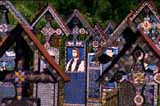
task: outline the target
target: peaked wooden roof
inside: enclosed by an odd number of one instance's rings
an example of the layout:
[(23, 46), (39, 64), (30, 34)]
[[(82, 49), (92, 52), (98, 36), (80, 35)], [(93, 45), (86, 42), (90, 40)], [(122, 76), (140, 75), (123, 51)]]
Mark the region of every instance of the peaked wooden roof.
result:
[(34, 45), (37, 47), (40, 52), (45, 58), (50, 65), (51, 65), (53, 69), (55, 69), (57, 73), (61, 76), (64, 81), (69, 81), (69, 78), (65, 73), (55, 61), (48, 53), (44, 47), (36, 37), (34, 33), (30, 30), (29, 29), (26, 25), (22, 24), (20, 24), (21, 26), (27, 34), (31, 41), (33, 41)]
[[(20, 24), (18, 28), (16, 30), (16, 28), (12, 31), (11, 32), (4, 40), (4, 41), (0, 43), (0, 55), (1, 57), (4, 53), (6, 49), (7, 50), (11, 45), (11, 43), (12, 45), (15, 39), (16, 39), (15, 36), (18, 36), (19, 33), (18, 31), (20, 30), (19, 28), (20, 26), (22, 30), (23, 29), (26, 34), (27, 35), (23, 35), (26, 36), (32, 41), (34, 45), (46, 60), (51, 66), (58, 74), (64, 81), (69, 81), (69, 78), (65, 73), (55, 61), (48, 53), (44, 47), (37, 38), (36, 36), (30, 29), (27, 25), (20, 23), (18, 24)], [(17, 31), (18, 33), (16, 33)], [(15, 35), (12, 35), (13, 34)]]
[(14, 43), (15, 39), (13, 35), (13, 34), (17, 34), (18, 35), (22, 32), (18, 25), (7, 35), (6, 36), (3, 40), (2, 38), (2, 41), (0, 43), (0, 57), (4, 54), (7, 49), (9, 49), (10, 45), (12, 45)]
[(108, 40), (111, 40), (113, 42), (118, 38), (124, 29), (126, 29), (127, 26), (128, 28), (128, 20), (130, 20), (132, 22), (140, 13), (145, 7), (148, 7), (153, 14), (155, 15), (158, 20), (159, 20), (159, 16), (156, 8), (154, 4), (151, 0), (144, 0), (144, 1), (140, 3), (137, 9), (133, 11), (133, 10), (129, 13), (119, 25), (114, 31), (112, 34), (113, 38), (112, 36), (111, 39)]
[[(17, 21), (22, 23), (26, 25), (30, 28), (31, 28), (30, 24), (26, 21), (26, 19), (22, 16), (20, 12), (16, 10), (15, 6), (8, 0), (1, 0), (0, 2), (0, 6), (5, 6), (6, 8), (13, 16)], [(2, 39), (2, 41), (0, 41), (0, 46), (4, 45), (4, 43), (8, 43), (6, 44), (9, 45), (9, 42), (7, 42), (11, 40), (10, 38), (14, 38), (12, 37), (14, 36), (8, 36), (12, 34), (8, 34), (7, 37)], [(3, 53), (1, 49), (0, 53), (0, 57), (2, 53)], [(6, 49), (7, 47), (8, 46), (5, 47)], [(5, 49), (2, 50), (5, 51)], [(12, 40), (13, 41), (13, 39)]]
[(140, 33), (143, 38), (146, 42), (152, 49), (160, 58), (160, 49), (157, 48), (153, 42), (143, 31), (144, 30), (139, 30)]
[[(159, 59), (160, 57), (160, 49), (157, 49), (157, 48), (150, 38), (142, 31), (144, 30), (139, 29), (141, 30), (137, 30), (136, 34), (139, 34), (144, 40), (151, 49), (152, 51), (153, 49), (153, 51), (158, 57)], [(125, 46), (119, 53), (117, 56), (118, 57), (115, 57), (111, 63), (105, 70), (102, 74), (98, 79), (98, 81), (101, 81), (99, 82), (103, 81), (103, 80), (107, 74), (109, 70), (113, 67), (116, 62), (119, 62), (117, 61), (121, 58), (122, 54), (123, 56), (126, 51), (127, 50), (128, 50), (130, 46), (129, 45), (126, 49)], [(130, 29), (132, 30), (131, 27)]]
[[(54, 70), (55, 68), (56, 73), (65, 81), (69, 81), (69, 78), (65, 73), (55, 61), (48, 53), (44, 47), (37, 38), (35, 34), (31, 31), (31, 29), (29, 25), (19, 18), (19, 16), (19, 15), (15, 15), (14, 16), (17, 21), (18, 21), (18, 25), (9, 33), (7, 37), (2, 40), (2, 42), (0, 42), (0, 57), (4, 54), (7, 49), (13, 44), (16, 38), (16, 36), (18, 37), (20, 33), (24, 30), (24, 32), (27, 34), (23, 35), (28, 37), (26, 38), (28, 38), (32, 41), (34, 46), (35, 46), (50, 65)], [(6, 4), (4, 5), (4, 3), (8, 3), (8, 2), (11, 3), (8, 0), (7, 1), (1, 2), (0, 1), (1, 5), (2, 5), (6, 6)], [(23, 17), (24, 16), (20, 15), (22, 17), (22, 19), (24, 19)]]
[(46, 4), (48, 5), (44, 6), (44, 8), (42, 8), (36, 16), (34, 20), (33, 18), (33, 21), (31, 22), (31, 26), (32, 30), (33, 28), (44, 15), (48, 12), (49, 12), (58, 24), (61, 29), (63, 30), (66, 35), (70, 35), (70, 31), (68, 27), (67, 27), (65, 23), (60, 16), (56, 10), (51, 4)]
[(17, 11), (13, 4), (8, 0), (1, 0), (0, 3), (0, 5), (4, 5), (8, 10), (14, 17), (15, 19), (24, 24), (31, 28), (30, 24), (29, 24), (21, 14), (19, 11)]
[[(160, 22), (158, 12), (155, 5), (154, 6), (154, 2), (151, 0), (144, 0), (138, 5), (137, 9), (133, 10), (130, 11), (130, 12), (121, 22), (115, 29), (111, 35), (111, 36), (107, 41), (105, 45), (102, 46), (105, 48), (111, 46), (119, 37), (122, 32), (128, 27), (132, 27), (128, 25), (133, 22), (133, 21), (140, 13), (145, 7), (148, 7), (152, 13), (156, 16), (156, 17)], [(102, 53), (102, 51), (98, 51), (100, 52), (97, 52), (95, 56), (97, 57), (101, 55)]]
[(77, 17), (85, 28), (89, 31), (89, 32), (94, 33), (94, 31), (90, 25), (86, 20), (83, 15), (78, 11), (80, 10), (75, 9), (70, 17), (66, 22), (66, 24), (69, 24), (74, 17)]

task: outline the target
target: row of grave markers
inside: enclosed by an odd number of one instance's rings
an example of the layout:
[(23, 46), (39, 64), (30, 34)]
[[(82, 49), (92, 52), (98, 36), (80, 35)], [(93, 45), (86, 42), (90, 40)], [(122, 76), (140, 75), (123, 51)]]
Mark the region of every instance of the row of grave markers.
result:
[[(68, 88), (78, 88), (74, 90), (69, 89), (71, 94), (67, 94), (65, 91), (65, 104), (86, 104), (86, 96), (91, 98), (90, 101), (91, 105), (95, 98), (98, 104), (100, 103), (100, 90), (99, 86), (94, 81), (100, 74), (102, 70), (100, 64), (96, 62), (95, 64), (93, 60), (87, 61), (92, 63), (91, 65), (87, 65), (86, 50), (87, 50), (86, 46), (86, 42), (77, 40), (79, 35), (86, 35), (88, 39), (92, 36), (95, 32), (79, 12), (78, 10), (75, 10), (73, 14), (69, 20), (68, 19), (67, 25), (72, 25), (69, 30), (66, 26), (53, 7), (50, 4), (45, 7), (42, 10), (31, 25), (27, 24), (29, 28), (37, 34), (45, 37), (44, 46), (50, 55), (54, 58), (57, 63), (59, 63), (59, 42), (62, 36), (69, 35), (71, 30), (73, 36), (73, 40), (66, 42), (66, 73), (70, 76), (71, 80), (68, 84)], [(16, 93), (17, 99), (21, 99), (23, 95), (21, 89), (23, 85), (22, 84), (26, 80), (35, 82), (43, 80), (43, 75), (44, 69), (48, 68), (48, 66), (44, 60), (40, 59), (38, 51), (32, 47), (33, 43), (29, 41), (27, 37), (23, 35), (25, 40), (27, 40), (27, 44), (34, 50), (34, 70), (39, 70), (42, 75), (40, 74), (40, 78), (34, 73), (23, 72), (23, 70), (19, 70), (12, 74), (12, 70), (14, 70), (16, 65), (15, 61), (17, 53), (11, 48), (7, 50), (1, 59), (1, 71), (3, 72), (7, 71), (11, 71), (11, 74), (7, 74), (5, 81), (12, 82), (13, 78), (15, 78), (14, 84), (16, 84)], [(35, 83), (33, 87), (33, 97), (40, 98), (40, 106), (49, 106), (58, 105), (57, 100), (58, 102), (58, 84), (49, 83), (54, 80), (48, 76), (48, 81), (50, 82), (44, 83)], [(15, 17), (22, 20), (22, 22), (26, 24), (26, 21), (9, 1), (1, 2), (2, 10), (2, 14), (1, 25), (0, 29), (2, 42), (9, 36), (5, 36), (15, 27), (9, 24), (9, 20), (7, 17), (9, 11), (16, 16)], [(69, 69), (73, 68), (70, 61), (72, 52), (75, 47), (79, 50), (80, 56), (82, 60), (82, 64), (80, 64), (82, 69), (78, 69), (78, 65), (76, 66), (79, 71), (75, 73), (72, 73), (73, 70), (69, 70), (71, 72), (67, 72), (67, 62), (70, 62), (68, 66)], [(93, 43), (92, 41), (89, 45), (93, 45), (95, 52), (98, 48), (98, 42), (102, 39), (97, 36)], [(37, 28), (36, 25), (42, 18), (46, 20), (46, 25), (42, 28)], [(87, 71), (87, 66), (91, 68), (94, 72), (95, 77), (89, 78), (92, 74), (92, 72)], [(53, 28), (52, 25), (52, 21), (56, 21), (59, 27)], [(5, 101), (5, 98), (2, 105), (9, 105), (10, 103)], [(94, 53), (90, 53), (88, 59), (93, 58)], [(11, 86), (8, 88), (13, 88), (13, 84), (9, 84)], [(14, 93), (15, 92), (11, 91), (13, 94), (9, 96), (13, 97)], [(106, 34), (99, 34), (100, 36), (104, 36)], [(96, 91), (96, 95), (91, 94)], [(67, 90), (66, 85), (65, 84), (65, 90)], [(2, 86), (8, 84), (1, 84)], [(2, 99), (7, 97), (3, 96)], [(86, 93), (86, 87), (88, 91)], [(77, 92), (81, 90), (81, 93)], [(79, 96), (80, 93), (83, 96)], [(90, 80), (92, 82), (90, 85)], [(70, 95), (73, 93), (72, 97)], [(22, 54), (17, 54), (20, 55)]]
[[(155, 10), (150, 1), (144, 1), (137, 10), (133, 11), (114, 29), (114, 25), (110, 23), (104, 32), (97, 24), (94, 29), (91, 27), (78, 10), (75, 10), (65, 25), (65, 24), (55, 10), (50, 4), (43, 8), (42, 10), (31, 25), (29, 25), (30, 30), (32, 30), (38, 35), (45, 37), (44, 43), (44, 47), (48, 52), (55, 60), (59, 65), (60, 59), (60, 40), (63, 35), (68, 35), (73, 37), (71, 41), (65, 41), (65, 62), (65, 71), (70, 78), (70, 82), (66, 83), (64, 87), (64, 105), (67, 106), (86, 105), (93, 106), (105, 104), (110, 101), (102, 100), (107, 98), (106, 92), (110, 92), (114, 89), (118, 89), (120, 93), (115, 101), (120, 100), (117, 106), (123, 106), (128, 104), (128, 106), (136, 104), (137, 106), (144, 104), (148, 106), (157, 106), (157, 83), (153, 83), (155, 81), (159, 83), (158, 77), (159, 77), (158, 69), (152, 67), (159, 67), (158, 63), (159, 59), (155, 55), (159, 55), (159, 21), (158, 14)], [(58, 90), (58, 84), (49, 83), (49, 82), (47, 83), (40, 83), (34, 84), (34, 97), (40, 98), (40, 102), (41, 106), (52, 106), (57, 105), (59, 88)], [(1, 70), (4, 71), (10, 69), (14, 69), (15, 65), (14, 61), (16, 56), (13, 50), (5, 52), (5, 53), (1, 59)], [(138, 39), (139, 40), (131, 41), (134, 39), (127, 37), (130, 26), (129, 21), (138, 29), (142, 29), (145, 31), (138, 34), (143, 36)], [(37, 52), (35, 52), (35, 57), (34, 62), (40, 64), (34, 66), (35, 70), (40, 70), (41, 73), (49, 66), (44, 59), (40, 59)], [(101, 50), (101, 54), (105, 53), (106, 59), (113, 60), (106, 63), (106, 64), (101, 65), (95, 56), (100, 50), (103, 45), (105, 49)], [(9, 23), (6, 23), (2, 18), (2, 21), (0, 29), (1, 33), (7, 33), (8, 31)], [(126, 90), (123, 86), (123, 84), (125, 85), (129, 83), (127, 87), (134, 85), (136, 90), (136, 94)], [(41, 28), (37, 28), (36, 26), (39, 21), (41, 21), (41, 17), (46, 20), (46, 25)], [(102, 80), (106, 79), (108, 83), (105, 85), (101, 85), (95, 81), (99, 78)], [(123, 77), (120, 79), (116, 79), (116, 77), (117, 71), (124, 71), (125, 75), (117, 75)], [(52, 27), (52, 21), (56, 21), (59, 27)], [(157, 71), (155, 72), (149, 72), (149, 74), (144, 71), (148, 70)], [(145, 98), (149, 95), (151, 95), (155, 98)], [(125, 98), (127, 99), (122, 98), (125, 94), (125, 92), (128, 92)], [(141, 56), (146, 58), (140, 59), (141, 53), (145, 53)], [(149, 78), (149, 82), (145, 82), (145, 78)], [(149, 86), (145, 88), (148, 90), (143, 90), (144, 85)], [(82, 41), (80, 37), (86, 37)], [(142, 80), (142, 82), (136, 82), (136, 80)], [(143, 19), (137, 18), (142, 15)], [(6, 60), (7, 57), (12, 60)], [(142, 71), (135, 72), (140, 69)], [(155, 79), (151, 79), (150, 77), (154, 77)], [(146, 91), (145, 93), (141, 93), (142, 91)], [(5, 13), (6, 9), (2, 12)], [(135, 33), (129, 33), (133, 35)], [(129, 96), (131, 97), (128, 101)], [(136, 78), (139, 76), (141, 78)], [(152, 52), (156, 52), (155, 54)]]

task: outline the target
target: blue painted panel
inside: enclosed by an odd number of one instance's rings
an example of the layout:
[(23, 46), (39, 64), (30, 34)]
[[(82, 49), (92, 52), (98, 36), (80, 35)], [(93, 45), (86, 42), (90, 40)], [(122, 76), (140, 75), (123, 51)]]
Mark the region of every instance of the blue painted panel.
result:
[[(14, 52), (11, 52), (11, 53), (10, 52), (6, 52), (2, 57), (0, 57), (0, 69), (2, 72), (3, 70), (7, 70), (10, 71), (10, 70), (14, 70), (15, 67), (15, 58), (16, 58)], [(9, 53), (10, 53), (10, 54)], [(12, 53), (12, 54), (11, 54)]]
[(86, 76), (85, 72), (80, 72), (82, 73), (68, 73), (68, 77), (69, 76), (71, 81), (70, 82), (65, 84), (65, 91), (64, 89), (65, 93), (64, 98), (66, 105), (67, 103), (70, 104), (85, 104), (85, 99), (86, 91), (85, 93), (86, 89), (85, 91), (86, 87)]
[(94, 106), (98, 106), (102, 103), (100, 103), (101, 93), (101, 88), (100, 83), (98, 83), (95, 81), (99, 78), (100, 74), (101, 76), (102, 68), (99, 62), (96, 61), (98, 60), (94, 60), (94, 55), (96, 54), (92, 53), (89, 53), (88, 56), (88, 73), (87, 71), (88, 78), (86, 79), (88, 79), (87, 83), (88, 81), (87, 88), (87, 92), (88, 90), (87, 95), (87, 101), (88, 105)]
[(145, 102), (144, 100), (144, 106), (154, 106), (154, 85), (146, 85), (144, 88), (143, 93)]
[(15, 96), (15, 89), (13, 85), (14, 84), (8, 83), (2, 83), (4, 84), (0, 84), (0, 99), (4, 98), (13, 97)]
[(96, 81), (100, 75), (100, 70), (90, 69), (89, 72), (89, 89), (88, 98), (96, 98), (96, 99), (100, 98), (100, 83), (99, 85)]

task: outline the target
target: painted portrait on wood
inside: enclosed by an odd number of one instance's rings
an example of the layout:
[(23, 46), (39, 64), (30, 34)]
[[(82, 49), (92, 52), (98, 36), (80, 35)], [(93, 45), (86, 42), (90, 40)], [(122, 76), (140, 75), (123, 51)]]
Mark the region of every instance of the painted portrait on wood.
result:
[(85, 48), (82, 46), (77, 46), (71, 45), (73, 46), (66, 46), (66, 64), (65, 71), (68, 75), (70, 78), (70, 82), (66, 84), (65, 85), (64, 89), (65, 93), (64, 98), (64, 106), (85, 106), (86, 98), (86, 77), (85, 60)]
[(66, 64), (67, 62), (66, 67), (66, 72), (84, 72), (85, 70), (85, 66), (84, 62), (85, 64), (84, 59), (84, 48), (78, 47), (69, 47), (68, 46), (67, 51)]

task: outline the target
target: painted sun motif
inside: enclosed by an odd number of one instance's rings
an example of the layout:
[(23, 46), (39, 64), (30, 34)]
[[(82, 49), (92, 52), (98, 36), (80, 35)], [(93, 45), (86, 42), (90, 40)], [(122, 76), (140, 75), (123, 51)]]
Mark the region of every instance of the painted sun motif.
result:
[(140, 24), (140, 28), (143, 28), (144, 32), (149, 33), (149, 31), (152, 27), (152, 22), (151, 24), (149, 20), (151, 19), (147, 17), (148, 18), (144, 18), (144, 21)]
[(144, 73), (137, 72), (139, 73), (134, 73), (132, 77), (133, 78), (133, 82), (136, 84), (142, 83), (140, 84), (144, 83)]
[(134, 101), (137, 106), (138, 104), (138, 106), (143, 104), (144, 100), (144, 98), (140, 95), (139, 94), (135, 96)]
[(150, 30), (152, 26), (150, 22), (148, 21), (144, 21), (142, 24), (143, 29), (146, 31)]
[(152, 40), (155, 44), (155, 45), (157, 48), (158, 50), (160, 47), (160, 41), (159, 37), (160, 33), (159, 35), (160, 31), (160, 25), (158, 21), (154, 21), (153, 18), (153, 16), (146, 16), (146, 18), (145, 16), (143, 20), (140, 24), (139, 22), (138, 29), (143, 29), (144, 33), (148, 35)]

